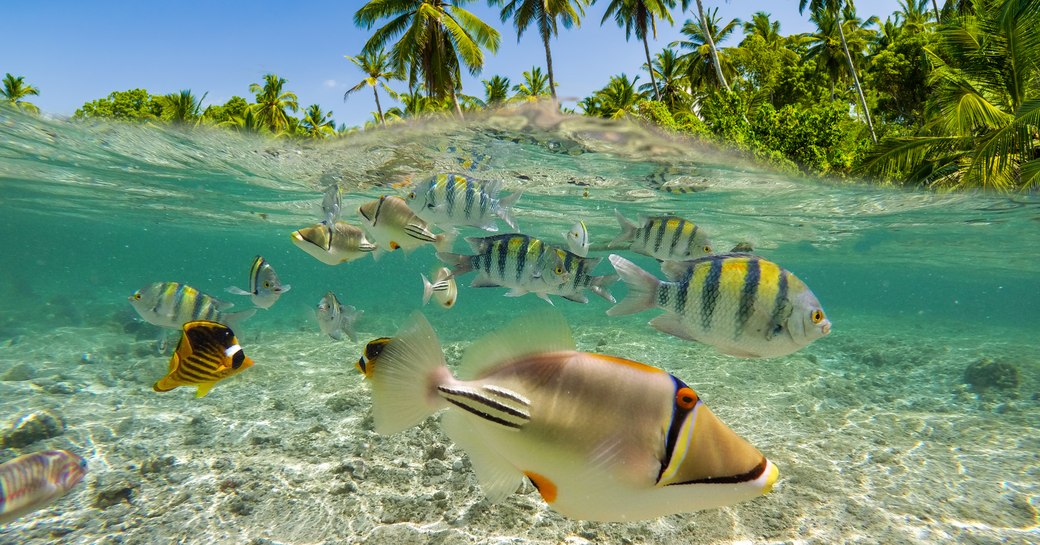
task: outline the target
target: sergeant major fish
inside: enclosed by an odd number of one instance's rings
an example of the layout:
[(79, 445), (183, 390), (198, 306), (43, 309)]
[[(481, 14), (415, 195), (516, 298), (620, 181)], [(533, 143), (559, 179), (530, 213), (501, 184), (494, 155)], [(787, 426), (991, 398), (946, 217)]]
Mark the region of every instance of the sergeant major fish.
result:
[(609, 290), (609, 286), (615, 283), (619, 277), (615, 274), (599, 276), (589, 275), (603, 259), (601, 258), (589, 258), (580, 256), (568, 251), (560, 250), (564, 256), (563, 267), (567, 272), (570, 279), (548, 293), (562, 296), (569, 300), (584, 304), (589, 302), (584, 292), (587, 288), (611, 303), (617, 302)]
[(369, 241), (361, 229), (346, 222), (336, 221), (331, 230), (321, 223), (295, 231), (291, 235), (293, 243), (302, 250), (324, 263), (330, 265), (335, 265), (361, 258), (376, 250), (377, 246)]
[(606, 313), (612, 316), (630, 314), (661, 307), (666, 313), (650, 321), (650, 325), (664, 333), (714, 346), (721, 353), (745, 358), (776, 357), (792, 353), (829, 333), (831, 326), (814, 294), (800, 279), (774, 263), (749, 254), (720, 254), (685, 262), (665, 262), (664, 271), (674, 281), (662, 281), (620, 256), (610, 254), (609, 259), (629, 289), (625, 299)]
[(439, 251), (449, 251), (454, 241), (454, 232), (433, 234), (427, 222), (418, 217), (400, 197), (383, 195), (380, 199), (367, 202), (359, 207), (359, 213), (363, 219), (365, 228), (375, 241), (378, 247), (372, 256), (377, 259), (383, 251), (390, 251), (401, 249), (407, 253), (425, 244), (432, 244)]
[(768, 493), (779, 476), (775, 465), (718, 419), (684, 381), (658, 368), (612, 356), (577, 351), (565, 320), (556, 312), (529, 315), (469, 346), (464, 352), (457, 380), (447, 366), (437, 337), (427, 320), (418, 312), (393, 338), (371, 341), (357, 365), (370, 385), (375, 431), (389, 435), (416, 425), (444, 408), (441, 424), (448, 437), (467, 453), (482, 491), (493, 502), (503, 500), (528, 479), (552, 509), (569, 518), (598, 521), (634, 521), (734, 504)]
[(225, 289), (229, 292), (238, 295), (250, 295), (255, 306), (266, 309), (272, 306), (282, 294), (290, 290), (291, 286), (287, 284), (282, 284), (272, 266), (261, 256), (257, 255), (252, 262), (249, 275), (249, 292), (233, 286)]
[(365, 313), (349, 305), (343, 306), (333, 292), (329, 291), (325, 294), (316, 307), (316, 315), (320, 330), (335, 340), (342, 340), (345, 335), (353, 341), (358, 341), (354, 328), (354, 323)]
[(475, 253), (473, 256), (441, 252), (436, 255), (440, 260), (451, 267), (452, 273), (456, 277), (471, 271), (477, 271), (477, 275), (470, 287), (506, 287), (511, 289), (506, 295), (511, 297), (520, 296), (530, 292), (552, 304), (547, 294), (555, 291), (568, 280), (569, 274), (564, 267), (564, 251), (545, 244), (538, 239), (519, 234), (501, 234), (481, 238), (471, 237), (466, 239)]
[(22, 455), (0, 464), (0, 525), (47, 506), (61, 497), (82, 480), (87, 471), (87, 462), (77, 454), (64, 450), (49, 450)]
[(511, 208), (521, 196), (522, 190), (501, 199), (496, 198), (502, 186), (498, 181), (486, 183), (467, 178), (458, 174), (439, 174), (414, 186), (406, 200), (412, 211), (425, 221), (444, 228), (451, 226), (472, 226), (491, 231), (498, 231), (495, 217), (502, 218), (513, 230), (518, 228), (510, 213)]
[(451, 270), (445, 267), (438, 267), (433, 274), (433, 281), (431, 282), (425, 275), (421, 274), (424, 287), (423, 300), (423, 305), (426, 305), (432, 296), (442, 308), (451, 308), (457, 300), (457, 284)]
[(154, 325), (165, 328), (180, 329), (184, 323), (194, 320), (208, 320), (226, 323), (237, 323), (250, 317), (257, 312), (255, 308), (233, 313), (225, 312), (234, 304), (226, 302), (201, 292), (190, 286), (174, 282), (156, 282), (148, 285), (134, 292), (129, 298), (129, 302), (144, 320)]
[(629, 250), (661, 260), (672, 260), (677, 261), (693, 259), (712, 253), (712, 247), (705, 232), (692, 222), (676, 216), (667, 216), (639, 217), (640, 225), (631, 222), (615, 210), (616, 217), (623, 231), (607, 246), (613, 248), (622, 247), (627, 242)]
[(168, 374), (153, 385), (153, 390), (157, 392), (167, 392), (180, 386), (197, 386), (196, 398), (204, 397), (217, 382), (244, 371), (254, 364), (253, 360), (246, 356), (232, 330), (226, 325), (212, 321), (198, 320), (184, 324), (181, 338), (170, 360)]

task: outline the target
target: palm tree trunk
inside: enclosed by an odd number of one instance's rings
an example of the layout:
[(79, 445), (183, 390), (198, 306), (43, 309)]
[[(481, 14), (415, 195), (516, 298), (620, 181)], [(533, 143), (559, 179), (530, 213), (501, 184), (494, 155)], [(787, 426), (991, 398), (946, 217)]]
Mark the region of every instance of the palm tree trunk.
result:
[(701, 25), (708, 43), (717, 78), (720, 84), (727, 91), (731, 91), (723, 73), (714, 40), (710, 33), (704, 14), (701, 0), (697, 0), (697, 3)]
[(376, 86), (372, 86), (375, 98), (375, 103), (376, 103), (379, 120), (382, 125), (385, 125), (385, 120), (382, 112), (377, 90)]
[(660, 95), (656, 83), (653, 66), (651, 60), (646, 34), (644, 31), (643, 36), (644, 47), (648, 70), (650, 75), (651, 83), (656, 101), (660, 101)]
[(937, 25), (940, 21), (940, 12), (936, 0), (932, 0), (933, 8), (935, 15)]
[(850, 72), (852, 75), (854, 84), (858, 94), (861, 106), (862, 106), (871, 135), (873, 143), (877, 144), (878, 142), (872, 121), (858, 77), (848, 47), (843, 29), (843, 24), (840, 13), (837, 20), (841, 41), (844, 51)]
[(455, 109), (457, 115), (460, 120), (464, 120), (464, 116), (454, 88), (452, 88), (450, 92), (452, 101), (454, 105)]
[(547, 73), (549, 81), (551, 94), (553, 101), (558, 103), (556, 91), (551, 53), (550, 48), (550, 32), (549, 23), (546, 19), (546, 15), (543, 9), (541, 24), (541, 34), (546, 56), (547, 68)]

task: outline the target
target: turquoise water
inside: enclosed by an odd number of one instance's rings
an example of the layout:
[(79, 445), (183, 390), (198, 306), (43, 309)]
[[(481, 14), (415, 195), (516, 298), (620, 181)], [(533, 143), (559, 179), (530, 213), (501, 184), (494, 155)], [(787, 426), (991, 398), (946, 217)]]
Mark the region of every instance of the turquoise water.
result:
[[(671, 140), (636, 126), (529, 110), (504, 112), (458, 124), (445, 121), (364, 133), (329, 142), (260, 139), (217, 130), (176, 131), (165, 127), (72, 124), (0, 112), (0, 431), (33, 411), (49, 411), (64, 420), (64, 432), (27, 446), (0, 448), (0, 462), (37, 449), (66, 448), (87, 457), (91, 473), (59, 502), (0, 528), (0, 543), (465, 543), (482, 542), (927, 543), (953, 539), (981, 543), (1039, 542), (1040, 465), (1040, 199), (1033, 195), (943, 194), (789, 178), (704, 145)], [(610, 304), (592, 295), (587, 306), (556, 298), (581, 347), (665, 367), (691, 384), (721, 418), (778, 464), (782, 481), (771, 494), (733, 507), (627, 525), (572, 522), (552, 512), (531, 489), (495, 506), (484, 503), (463, 455), (432, 423), (387, 439), (372, 433), (367, 392), (353, 366), (366, 339), (391, 334), (421, 303), (420, 275), (437, 263), (431, 247), (328, 267), (293, 246), (288, 233), (321, 220), (322, 190), (335, 181), (345, 187), (343, 220), (357, 224), (356, 206), (433, 172), (461, 172), (525, 190), (514, 212), (523, 233), (557, 242), (578, 217), (586, 221), (594, 244), (605, 244), (619, 232), (614, 209), (628, 216), (675, 213), (700, 223), (720, 250), (744, 241), (809, 284), (833, 323), (833, 333), (788, 357), (752, 362), (719, 355), (709, 348), (665, 335), (645, 324), (657, 311), (616, 318), (604, 315)], [(225, 286), (246, 286), (249, 264), (256, 253), (265, 256), (292, 291), (235, 330), (256, 366), (196, 400), (186, 388), (159, 396), (149, 386), (165, 373), (168, 356), (156, 353), (157, 328), (140, 322), (125, 298), (152, 281), (179, 281), (249, 309), (249, 299), (224, 293)], [(451, 354), (526, 311), (547, 306), (533, 296), (505, 298), (502, 289), (471, 289), (463, 276), (456, 308), (423, 307)], [(328, 289), (366, 313), (357, 326), (363, 343), (335, 342), (319, 333), (313, 308)], [(973, 388), (965, 384), (965, 369), (985, 357), (1017, 369), (1017, 387)], [(652, 260), (621, 251), (649, 271), (659, 272)], [(438, 443), (449, 448), (443, 458), (428, 452)], [(595, 273), (612, 273), (605, 259)]]

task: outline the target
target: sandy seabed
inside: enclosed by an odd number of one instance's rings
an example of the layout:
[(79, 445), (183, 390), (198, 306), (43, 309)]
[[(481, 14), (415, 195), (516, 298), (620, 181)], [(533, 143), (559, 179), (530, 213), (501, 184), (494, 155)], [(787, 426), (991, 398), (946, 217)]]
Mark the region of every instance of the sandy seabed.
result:
[[(60, 328), (39, 339), (29, 334), (0, 340), (0, 431), (6, 434), (25, 414), (52, 415), (64, 425), (54, 435), (23, 446), (0, 448), (0, 460), (46, 448), (65, 448), (86, 456), (90, 474), (56, 504), (0, 527), (0, 545), (69, 544), (276, 544), (651, 543), (733, 544), (738, 543), (1039, 543), (1040, 531), (1040, 348), (1023, 331), (1021, 343), (974, 328), (894, 327), (889, 319), (842, 320), (832, 335), (791, 356), (767, 361), (740, 361), (653, 331), (640, 318), (582, 326), (574, 333), (580, 349), (639, 359), (668, 369), (691, 385), (719, 417), (779, 465), (782, 477), (771, 494), (733, 507), (631, 523), (595, 523), (569, 520), (551, 511), (529, 484), (499, 505), (484, 500), (464, 453), (443, 436), (436, 417), (395, 436), (378, 436), (372, 429), (367, 389), (353, 365), (363, 344), (331, 341), (309, 328), (242, 337), (243, 347), (258, 364), (196, 400), (190, 388), (157, 395), (149, 386), (165, 373), (168, 357), (157, 354), (154, 340), (114, 322), (100, 326)], [(974, 391), (964, 384), (964, 368), (983, 357), (1014, 363), (1021, 379), (1017, 389)], [(362, 339), (394, 332), (392, 323), (362, 324)], [(465, 343), (446, 343), (449, 362), (457, 361)], [(473, 316), (474, 331), (488, 330)]]

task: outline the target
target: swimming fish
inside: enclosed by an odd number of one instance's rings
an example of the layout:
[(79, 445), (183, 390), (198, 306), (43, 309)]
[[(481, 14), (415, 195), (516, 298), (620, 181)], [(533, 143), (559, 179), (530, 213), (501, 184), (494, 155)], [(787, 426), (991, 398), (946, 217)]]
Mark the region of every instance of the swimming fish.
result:
[(692, 222), (676, 216), (655, 216), (651, 217), (639, 216), (640, 225), (633, 223), (615, 210), (615, 215), (623, 230), (608, 246), (612, 248), (623, 247), (627, 242), (629, 250), (661, 260), (686, 260), (698, 258), (712, 253), (712, 247), (706, 233)]
[(621, 302), (606, 312), (612, 316), (630, 314), (661, 307), (666, 313), (650, 321), (650, 325), (664, 333), (714, 346), (720, 353), (747, 358), (779, 357), (792, 353), (829, 333), (831, 325), (815, 295), (801, 280), (776, 264), (756, 256), (745, 254), (720, 254), (684, 262), (666, 262), (663, 269), (672, 281), (662, 281), (624, 258), (613, 254), (608, 257), (630, 290)]
[(520, 234), (503, 234), (484, 237), (470, 237), (466, 239), (476, 255), (465, 255), (442, 252), (436, 253), (439, 259), (451, 267), (452, 273), (456, 277), (471, 271), (477, 271), (477, 275), (470, 287), (506, 287), (511, 289), (506, 295), (511, 297), (520, 296), (530, 292), (552, 304), (547, 294), (556, 290), (569, 279), (569, 273), (564, 267), (565, 251), (545, 244), (538, 239)]
[(156, 282), (148, 285), (134, 292), (129, 298), (129, 302), (142, 318), (151, 324), (166, 328), (180, 329), (184, 323), (194, 320), (208, 320), (234, 324), (250, 317), (256, 313), (256, 309), (252, 309), (231, 313), (225, 311), (234, 304), (226, 302), (201, 292), (190, 286), (174, 282)]
[(26, 454), (0, 464), (0, 525), (47, 506), (62, 496), (83, 479), (87, 471), (87, 462), (77, 454), (63, 450), (51, 450)]
[(363, 219), (365, 228), (375, 241), (378, 247), (372, 256), (377, 259), (383, 251), (390, 251), (401, 249), (407, 253), (425, 244), (433, 244), (438, 251), (449, 251), (454, 241), (455, 232), (433, 234), (427, 222), (416, 216), (401, 197), (383, 195), (380, 199), (367, 202), (359, 207), (359, 213)]
[(377, 249), (377, 245), (369, 242), (361, 228), (342, 221), (336, 221), (331, 231), (322, 223), (317, 224), (295, 231), (291, 235), (293, 243), (298, 247), (322, 262), (329, 265), (335, 265), (361, 258)]
[(181, 338), (170, 361), (168, 374), (153, 385), (153, 390), (157, 392), (166, 392), (180, 386), (197, 386), (196, 398), (204, 397), (216, 383), (249, 368), (254, 364), (253, 360), (246, 356), (232, 330), (226, 325), (212, 321), (199, 320), (189, 322), (184, 324)]
[(416, 184), (408, 194), (406, 200), (412, 211), (421, 218), (428, 222), (444, 228), (450, 226), (474, 226), (490, 231), (498, 231), (495, 217), (502, 218), (512, 229), (517, 229), (517, 225), (510, 213), (510, 209), (522, 195), (521, 190), (501, 199), (496, 198), (502, 184), (497, 181), (487, 183), (467, 178), (459, 174), (439, 174), (423, 182)]
[(579, 221), (572, 226), (570, 230), (564, 233), (565, 238), (570, 252), (581, 257), (586, 257), (588, 254), (590, 243), (588, 231), (584, 221)]
[(589, 275), (603, 259), (601, 258), (589, 258), (580, 256), (568, 251), (560, 250), (564, 257), (563, 265), (569, 276), (568, 281), (548, 292), (579, 303), (588, 303), (588, 297), (583, 293), (587, 288), (611, 303), (617, 302), (609, 290), (609, 286), (615, 283), (619, 277), (615, 274), (599, 276)]
[(566, 322), (558, 312), (529, 314), (466, 348), (456, 379), (447, 366), (435, 333), (419, 312), (392, 338), (370, 342), (358, 365), (370, 387), (375, 429), (379, 434), (392, 434), (414, 426), (444, 408), (441, 424), (448, 437), (467, 453), (484, 494), (493, 502), (507, 498), (527, 477), (552, 509), (569, 518), (598, 521), (634, 521), (729, 505), (768, 493), (778, 477), (778, 469), (763, 454), (725, 425), (682, 380), (658, 368), (618, 357), (577, 351)]
[(320, 330), (335, 340), (342, 340), (344, 334), (353, 341), (358, 341), (354, 328), (354, 323), (365, 313), (349, 305), (345, 306), (341, 304), (333, 292), (329, 291), (325, 294), (316, 307), (316, 315)]
[(433, 274), (433, 281), (431, 282), (425, 275), (421, 274), (424, 287), (423, 300), (423, 305), (427, 304), (432, 296), (442, 308), (451, 308), (455, 303), (457, 299), (457, 285), (451, 270), (445, 267), (438, 267)]
[(342, 209), (342, 203), (340, 187), (337, 183), (329, 186), (323, 195), (322, 210), (324, 218), (322, 223), (331, 229), (334, 225)]
[(272, 266), (261, 256), (257, 255), (252, 263), (249, 275), (249, 292), (233, 286), (225, 289), (229, 292), (238, 295), (250, 295), (255, 306), (266, 309), (272, 306), (282, 294), (290, 290), (291, 286), (287, 284), (282, 284)]

